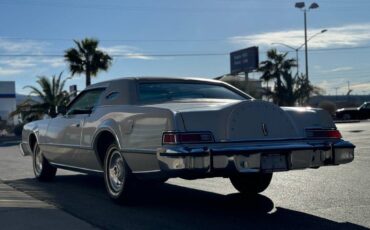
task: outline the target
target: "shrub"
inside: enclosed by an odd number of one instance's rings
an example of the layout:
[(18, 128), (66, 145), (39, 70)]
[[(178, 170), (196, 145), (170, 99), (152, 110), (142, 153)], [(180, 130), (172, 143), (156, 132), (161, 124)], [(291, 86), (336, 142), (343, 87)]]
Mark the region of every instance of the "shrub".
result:
[(13, 133), (17, 136), (21, 136), (22, 134), (22, 132), (24, 124), (22, 123), (20, 124), (15, 125), (13, 129)]

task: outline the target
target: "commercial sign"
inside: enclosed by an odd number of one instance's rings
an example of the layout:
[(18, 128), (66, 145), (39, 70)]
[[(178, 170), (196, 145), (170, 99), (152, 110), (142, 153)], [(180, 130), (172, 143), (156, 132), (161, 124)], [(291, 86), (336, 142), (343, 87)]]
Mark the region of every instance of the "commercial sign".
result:
[(249, 72), (258, 68), (259, 60), (259, 58), (258, 47), (250, 47), (248, 48), (236, 51), (230, 53), (230, 69), (231, 74), (237, 74), (243, 72)]

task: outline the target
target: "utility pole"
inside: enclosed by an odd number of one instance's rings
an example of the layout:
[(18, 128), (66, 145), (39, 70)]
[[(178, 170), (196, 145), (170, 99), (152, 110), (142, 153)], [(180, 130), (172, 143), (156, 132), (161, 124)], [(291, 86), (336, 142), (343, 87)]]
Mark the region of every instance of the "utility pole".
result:
[(348, 89), (348, 95), (350, 92), (350, 81), (347, 81)]
[(348, 90), (347, 95), (347, 100), (349, 103), (350, 99), (350, 94), (352, 90), (350, 88), (350, 81), (347, 81)]
[(335, 100), (337, 103), (337, 92), (340, 87), (335, 87)]

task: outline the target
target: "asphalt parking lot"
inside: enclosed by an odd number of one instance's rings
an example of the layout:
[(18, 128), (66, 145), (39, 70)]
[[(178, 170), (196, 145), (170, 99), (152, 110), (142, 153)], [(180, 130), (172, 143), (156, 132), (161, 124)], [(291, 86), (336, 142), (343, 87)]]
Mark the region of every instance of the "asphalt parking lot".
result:
[[(38, 204), (31, 208), (41, 216), (53, 211), (55, 220), (49, 218), (48, 224), (71, 229), (88, 228), (117, 229), (202, 229), (206, 228), (219, 229), (245, 229), (249, 228), (276, 229), (366, 229), (370, 227), (370, 141), (370, 121), (355, 123), (345, 123), (337, 125), (345, 139), (351, 141), (357, 146), (355, 160), (351, 163), (346, 165), (316, 169), (276, 173), (270, 186), (266, 191), (254, 199), (248, 200), (242, 198), (232, 186), (227, 179), (218, 178), (189, 181), (178, 179), (171, 179), (164, 185), (144, 188), (136, 194), (136, 205), (122, 206), (113, 204), (106, 195), (102, 177), (68, 172), (59, 170), (55, 182), (49, 183), (39, 183), (33, 179), (31, 159), (19, 156), (17, 142), (8, 142), (0, 144), (0, 178), (8, 190), (16, 189), (20, 198), (24, 193), (22, 204), (28, 199)], [(30, 207), (24, 205), (12, 206), (12, 215), (3, 215), (10, 201), (0, 198), (0, 220), (9, 224), (24, 220), (22, 213)], [(67, 227), (58, 222), (57, 218), (65, 218), (69, 220)], [(49, 225), (34, 226), (41, 230)], [(14, 225), (15, 228), (24, 225)]]

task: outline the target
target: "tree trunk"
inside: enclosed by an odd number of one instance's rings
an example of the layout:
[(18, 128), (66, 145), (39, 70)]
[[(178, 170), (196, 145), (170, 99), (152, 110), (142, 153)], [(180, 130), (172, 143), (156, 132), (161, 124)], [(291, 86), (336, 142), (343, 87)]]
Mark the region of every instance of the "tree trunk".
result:
[(91, 85), (91, 75), (89, 70), (87, 70), (86, 73), (86, 87), (90, 85)]

